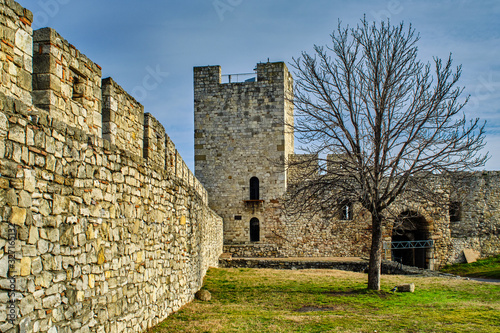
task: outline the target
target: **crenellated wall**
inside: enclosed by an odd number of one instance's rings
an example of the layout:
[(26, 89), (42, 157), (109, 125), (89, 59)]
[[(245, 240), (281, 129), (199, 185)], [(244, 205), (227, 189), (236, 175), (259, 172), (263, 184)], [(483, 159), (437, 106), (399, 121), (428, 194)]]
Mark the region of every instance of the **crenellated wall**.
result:
[(149, 162), (157, 165), (162, 168), (166, 168), (166, 133), (164, 128), (159, 121), (154, 118), (151, 114), (147, 113), (144, 116), (144, 158)]
[(102, 113), (103, 127), (102, 137), (121, 149), (127, 150), (136, 155), (140, 156), (143, 154), (144, 126), (144, 107), (125, 91), (111, 78), (102, 79)]
[(13, 97), (29, 105), (31, 104), (32, 98), (32, 82), (31, 75), (33, 71), (32, 61), (33, 53), (33, 32), (31, 25), (33, 18), (33, 14), (14, 1), (6, 0), (0, 0), (0, 6), (3, 8), (0, 11), (0, 36), (1, 40), (0, 55), (0, 79), (1, 83), (0, 88), (0, 93)]
[[(0, 332), (142, 332), (156, 324), (191, 300), (203, 284), (203, 278), (209, 266), (217, 266), (223, 243), (222, 219), (208, 207), (207, 192), (186, 165), (162, 126), (151, 114), (144, 115), (142, 106), (110, 78), (101, 81), (101, 69), (49, 27), (34, 32), (34, 66), (31, 68), (31, 13), (13, 1), (0, 0), (4, 38), (1, 51), (0, 131)], [(33, 83), (33, 101), (30, 95)]]
[(33, 32), (33, 105), (48, 111), (51, 116), (82, 129), (87, 133), (102, 137), (102, 113), (101, 68), (83, 54), (51, 28), (43, 28)]

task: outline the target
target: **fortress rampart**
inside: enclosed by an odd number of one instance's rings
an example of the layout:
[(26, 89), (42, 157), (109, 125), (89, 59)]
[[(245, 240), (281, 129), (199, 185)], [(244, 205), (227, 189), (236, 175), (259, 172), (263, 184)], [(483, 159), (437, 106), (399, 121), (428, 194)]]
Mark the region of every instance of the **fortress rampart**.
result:
[(82, 54), (52, 29), (46, 28), (33, 32), (31, 28), (32, 14), (13, 1), (0, 0), (0, 22), (3, 34), (1, 43), (0, 130), (0, 332), (143, 332), (191, 300), (202, 285), (204, 276), (209, 266), (218, 266), (218, 258), (222, 250), (222, 219), (207, 206), (207, 192), (187, 167), (162, 125), (111, 78), (101, 80), (101, 68)]

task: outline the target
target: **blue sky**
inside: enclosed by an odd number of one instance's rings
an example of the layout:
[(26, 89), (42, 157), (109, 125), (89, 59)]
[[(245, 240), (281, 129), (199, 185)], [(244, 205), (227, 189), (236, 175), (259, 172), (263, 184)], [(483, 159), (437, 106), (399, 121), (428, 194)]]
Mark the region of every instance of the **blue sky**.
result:
[(251, 72), (258, 62), (281, 61), (288, 63), (302, 51), (311, 52), (314, 44), (323, 45), (329, 43), (329, 34), (336, 28), (339, 18), (345, 24), (356, 25), (364, 14), (371, 22), (389, 19), (395, 24), (400, 22), (411, 23), (420, 34), (419, 53), (420, 60), (431, 61), (434, 55), (445, 59), (451, 51), (455, 65), (463, 64), (463, 73), (459, 84), (471, 98), (465, 112), (468, 118), (479, 117), (487, 122), (487, 147), (492, 157), (484, 169), (500, 171), (500, 2), (496, 0), (405, 0), (372, 1), (302, 0), (122, 0), (17, 0), (20, 4), (32, 11), (35, 19), (34, 28), (49, 26), (55, 29), (66, 39), (103, 68), (103, 78), (111, 76), (161, 122), (189, 167), (193, 169), (194, 142), (192, 66), (221, 65), (223, 74)]

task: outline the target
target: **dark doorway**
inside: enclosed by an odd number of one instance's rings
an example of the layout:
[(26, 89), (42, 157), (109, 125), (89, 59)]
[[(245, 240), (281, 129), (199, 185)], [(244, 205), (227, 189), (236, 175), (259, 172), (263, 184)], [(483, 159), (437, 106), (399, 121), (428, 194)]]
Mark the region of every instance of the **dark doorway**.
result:
[(250, 241), (253, 242), (258, 242), (260, 239), (260, 223), (258, 219), (256, 218), (252, 218), (250, 221)]
[(256, 177), (252, 177), (250, 180), (250, 200), (259, 200), (259, 179)]
[[(422, 216), (415, 212), (409, 211), (405, 211), (397, 218), (392, 234), (392, 242), (399, 242), (416, 241), (429, 240), (428, 223)], [(405, 265), (413, 266), (421, 268), (429, 268), (428, 255), (433, 249), (427, 248), (412, 248), (411, 244), (408, 248), (392, 249), (392, 255), (393, 261), (397, 261)]]

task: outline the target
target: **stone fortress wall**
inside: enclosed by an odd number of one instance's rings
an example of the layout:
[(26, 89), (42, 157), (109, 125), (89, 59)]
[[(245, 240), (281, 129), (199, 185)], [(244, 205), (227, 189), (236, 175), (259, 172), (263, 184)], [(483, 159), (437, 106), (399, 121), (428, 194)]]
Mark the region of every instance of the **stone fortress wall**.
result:
[[(331, 207), (331, 210), (315, 216), (306, 212), (301, 217), (285, 215), (282, 210), (282, 199), (287, 190), (287, 186), (302, 179), (300, 173), (293, 169), (285, 170), (285, 159), (301, 159), (303, 155), (294, 155), (293, 135), (284, 124), (293, 122), (293, 106), (288, 98), (292, 93), (293, 80), (284, 63), (257, 63), (256, 79), (249, 82), (221, 83), (220, 66), (194, 67), (195, 109), (195, 173), (209, 193), (209, 204), (224, 220), (224, 251), (236, 257), (344, 257), (355, 256), (368, 257), (371, 240), (371, 217), (354, 202), (350, 208), (351, 216), (342, 217), (342, 207)], [(482, 257), (500, 253), (500, 171), (474, 172), (467, 174), (458, 215), (451, 217), (448, 209), (436, 206), (431, 203), (418, 205), (412, 202), (402, 201), (395, 205), (399, 215), (396, 221), (398, 226), (409, 215), (413, 216), (410, 223), (402, 230), (396, 230), (392, 224), (385, 229), (384, 241), (419, 240), (433, 241), (432, 248), (401, 251), (386, 251), (386, 259), (399, 257), (406, 264), (435, 269), (445, 264), (463, 261), (463, 249), (476, 250)], [(253, 200), (250, 188), (254, 176), (259, 179), (259, 200)], [(436, 186), (434, 179), (429, 179), (429, 186)], [(277, 74), (273, 76), (266, 75), (267, 70)], [(253, 230), (257, 227), (252, 221), (258, 221), (258, 231)], [(319, 168), (313, 162), (309, 168)]]
[(222, 247), (222, 219), (208, 207), (208, 193), (189, 170), (162, 126), (152, 115), (143, 113), (143, 107), (110, 78), (102, 80), (100, 67), (87, 58), (52, 29), (46, 28), (33, 32), (31, 28), (32, 14), (12, 0), (0, 0), (1, 49), (0, 126), (0, 332), (141, 332), (154, 325), (191, 300), (202, 285), (204, 276), (209, 266), (217, 266)]

